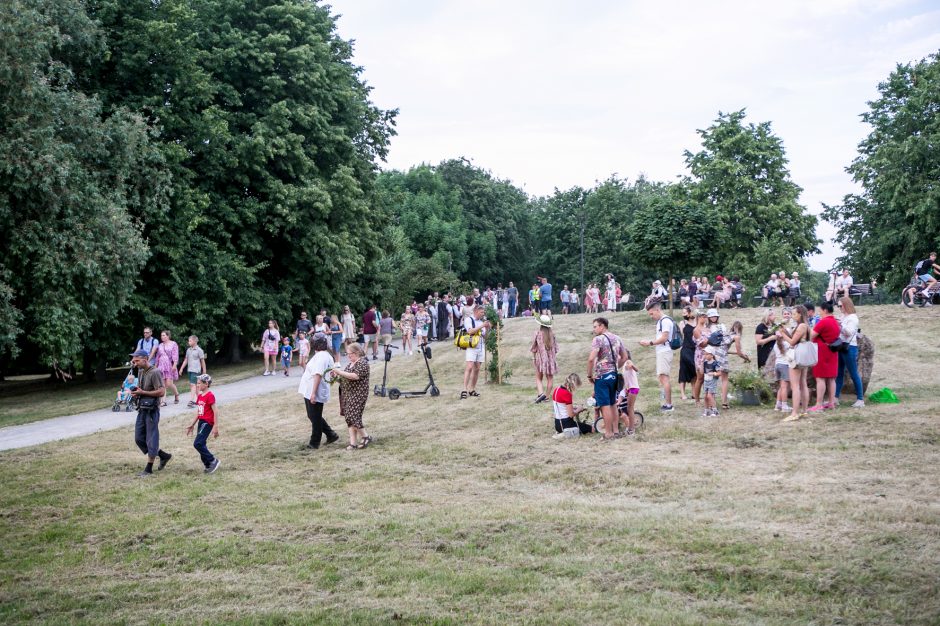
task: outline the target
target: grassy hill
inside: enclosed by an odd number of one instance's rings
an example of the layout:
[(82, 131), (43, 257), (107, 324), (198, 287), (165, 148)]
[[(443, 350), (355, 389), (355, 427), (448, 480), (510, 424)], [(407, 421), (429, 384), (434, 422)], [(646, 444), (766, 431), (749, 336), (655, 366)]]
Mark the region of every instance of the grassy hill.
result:
[[(654, 327), (644, 313), (614, 314), (611, 329), (627, 340), (641, 369), (640, 407), (648, 418), (638, 437), (603, 443), (590, 437), (564, 442), (552, 441), (550, 406), (530, 404), (535, 395), (528, 348), (536, 325), (530, 320), (511, 320), (504, 330), (504, 351), (514, 373), (507, 386), (482, 386), (482, 398), (459, 401), (463, 355), (450, 345), (434, 345), (433, 370), (444, 395), (436, 399), (369, 399), (365, 422), (378, 441), (366, 451), (345, 452), (338, 443), (313, 452), (302, 447), (310, 433), (301, 398), (295, 392), (223, 406), (222, 437), (209, 445), (223, 462), (219, 473), (205, 477), (179, 417), (163, 422), (164, 448), (176, 455), (166, 470), (148, 481), (133, 478), (143, 461), (128, 428), (0, 455), (0, 621), (165, 623), (170, 622), (299, 623), (670, 623), (937, 623), (940, 618), (940, 481), (940, 429), (936, 389), (940, 388), (940, 317), (933, 311), (908, 311), (896, 306), (860, 308), (862, 328), (877, 344), (872, 389), (891, 386), (902, 405), (844, 408), (787, 425), (769, 408), (734, 408), (717, 419), (702, 419), (688, 402), (666, 417), (659, 414), (652, 351), (636, 346)], [(589, 315), (557, 319), (562, 372), (584, 372), (590, 338)], [(392, 383), (404, 389), (423, 389), (423, 363), (416, 357), (396, 356), (388, 369)], [(725, 312), (725, 323), (739, 318), (752, 331), (758, 311)], [(327, 406), (327, 420), (339, 431), (344, 431), (335, 400)]]

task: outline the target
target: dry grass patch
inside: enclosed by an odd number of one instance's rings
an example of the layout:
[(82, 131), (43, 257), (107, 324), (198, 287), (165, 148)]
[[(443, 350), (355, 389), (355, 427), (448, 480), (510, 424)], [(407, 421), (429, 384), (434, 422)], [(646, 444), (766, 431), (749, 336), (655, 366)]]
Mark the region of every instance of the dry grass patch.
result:
[[(661, 417), (652, 376), (652, 352), (636, 347), (647, 424), (640, 438), (603, 444), (589, 438), (561, 443), (551, 440), (550, 408), (535, 405), (527, 350), (535, 326), (519, 319), (506, 324), (505, 353), (516, 374), (504, 388), (483, 387), (481, 399), (458, 401), (463, 356), (449, 345), (435, 346), (432, 366), (444, 394), (438, 399), (370, 400), (365, 417), (378, 442), (366, 451), (347, 453), (335, 445), (313, 453), (303, 448), (309, 426), (296, 393), (255, 398), (226, 407), (222, 438), (210, 444), (224, 463), (218, 474), (206, 478), (178, 417), (163, 423), (165, 447), (176, 455), (166, 471), (149, 481), (132, 478), (142, 462), (127, 429), (0, 455), (0, 620), (61, 622), (410, 623), (837, 623), (937, 623), (940, 540), (936, 403), (926, 387), (939, 385), (934, 346), (920, 346), (923, 336), (936, 336), (940, 323), (926, 312), (864, 306), (863, 327), (876, 341), (878, 352), (872, 387), (892, 386), (904, 404), (836, 412), (787, 426), (767, 408), (731, 410), (718, 419), (702, 420), (689, 404)], [(584, 370), (590, 329), (588, 315), (557, 320), (563, 372)], [(390, 380), (399, 388), (422, 388), (423, 360), (396, 356), (389, 367)], [(612, 329), (632, 344), (651, 335), (652, 324), (641, 313), (613, 315)], [(756, 311), (724, 313), (754, 327)], [(336, 403), (329, 404), (327, 418), (339, 431)]]

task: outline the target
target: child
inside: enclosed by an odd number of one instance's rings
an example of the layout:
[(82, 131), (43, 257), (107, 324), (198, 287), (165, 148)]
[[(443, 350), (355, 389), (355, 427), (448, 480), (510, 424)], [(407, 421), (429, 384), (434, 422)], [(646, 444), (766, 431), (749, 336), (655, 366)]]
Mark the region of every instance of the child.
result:
[(555, 389), (552, 395), (554, 414), (554, 424), (556, 432), (553, 438), (557, 440), (578, 437), (581, 433), (581, 429), (575, 417), (584, 410), (573, 405), (573, 394), (581, 384), (580, 377), (575, 373), (570, 373), (563, 384)]
[(137, 378), (130, 372), (122, 384), (122, 386), (117, 395), (117, 404), (123, 404), (128, 403), (131, 399), (131, 390), (137, 386), (138, 384)]
[(193, 335), (188, 338), (188, 345), (185, 356), (184, 361), (180, 364), (179, 371), (181, 377), (185, 367), (188, 372), (190, 387), (190, 400), (187, 405), (190, 408), (195, 407), (197, 394), (196, 384), (198, 376), (206, 373), (205, 353), (198, 345), (198, 337)]
[(310, 347), (309, 341), (306, 337), (306, 333), (301, 331), (302, 332), (298, 332), (297, 349), (299, 356), (299, 364), (302, 369), (306, 368)]
[(204, 473), (209, 474), (214, 473), (220, 465), (219, 460), (210, 453), (206, 444), (210, 434), (217, 439), (219, 435), (218, 422), (218, 412), (214, 395), (209, 389), (212, 381), (211, 376), (204, 374), (198, 377), (196, 385), (198, 390), (197, 403), (197, 412), (196, 416), (186, 430), (186, 435), (191, 435), (194, 428), (198, 424), (198, 428), (193, 445), (200, 455), (205, 468)]
[(289, 337), (285, 336), (282, 340), (283, 344), (280, 351), (281, 361), (284, 368), (284, 375), (289, 377), (289, 369), (291, 365), (293, 347), (291, 346)]
[(619, 421), (624, 424), (627, 436), (635, 435), (635, 420), (634, 407), (639, 391), (638, 369), (632, 361), (632, 356), (629, 350), (627, 350), (627, 359), (622, 368), (622, 373), (624, 380), (624, 387), (618, 396)]
[(718, 389), (718, 385), (719, 373), (718, 375), (719, 364), (715, 357), (715, 346), (707, 346), (704, 351), (704, 359), (703, 364), (704, 376), (705, 408), (701, 417), (718, 416), (719, 412), (717, 408), (715, 397)]
[(781, 337), (778, 337), (773, 347), (773, 352), (776, 358), (775, 365), (775, 377), (779, 385), (776, 399), (775, 411), (791, 412), (792, 410), (788, 403), (790, 382), (789, 371), (789, 366), (786, 355), (791, 345)]

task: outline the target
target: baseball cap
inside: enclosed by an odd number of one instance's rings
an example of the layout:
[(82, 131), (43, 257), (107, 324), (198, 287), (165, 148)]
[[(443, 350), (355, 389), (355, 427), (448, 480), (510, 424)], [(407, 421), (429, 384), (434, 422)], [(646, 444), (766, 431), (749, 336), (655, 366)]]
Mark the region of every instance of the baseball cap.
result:
[(130, 354), (131, 357), (149, 357), (150, 353), (146, 350), (140, 349)]
[(206, 374), (201, 374), (203, 375), (198, 376), (197, 381), (209, 385), (211, 385), (212, 381), (212, 377), (210, 375)]

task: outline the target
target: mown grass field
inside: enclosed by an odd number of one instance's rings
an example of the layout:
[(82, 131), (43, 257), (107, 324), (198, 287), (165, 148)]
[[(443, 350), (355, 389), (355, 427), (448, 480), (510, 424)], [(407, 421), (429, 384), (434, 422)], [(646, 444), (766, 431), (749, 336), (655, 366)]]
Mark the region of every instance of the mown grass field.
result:
[[(903, 404), (836, 411), (787, 425), (770, 408), (730, 410), (717, 419), (704, 419), (687, 403), (668, 416), (658, 415), (652, 351), (636, 347), (633, 353), (642, 370), (640, 407), (647, 415), (646, 427), (635, 440), (558, 442), (551, 439), (550, 406), (535, 406), (528, 350), (535, 323), (515, 320), (506, 325), (504, 350), (515, 373), (504, 388), (484, 387), (480, 398), (458, 401), (461, 355), (451, 345), (435, 346), (433, 366), (444, 396), (405, 400), (370, 399), (365, 419), (378, 441), (366, 451), (346, 452), (337, 444), (313, 452), (302, 447), (310, 432), (299, 395), (266, 396), (223, 407), (222, 438), (210, 444), (223, 463), (217, 475), (203, 476), (197, 455), (183, 434), (183, 417), (163, 423), (164, 447), (176, 455), (166, 470), (148, 481), (133, 478), (142, 461), (129, 428), (0, 455), (0, 623), (134, 623), (683, 624), (936, 624), (940, 619), (940, 429), (936, 391), (940, 383), (940, 317), (932, 311), (903, 311), (897, 306), (860, 308), (863, 329), (875, 340), (877, 352), (872, 388), (893, 387)], [(584, 373), (591, 319), (582, 314), (556, 322), (563, 371)], [(633, 343), (653, 333), (644, 313), (615, 314), (611, 329)], [(418, 356), (394, 358), (389, 374), (401, 388), (422, 388)], [(753, 329), (758, 312), (724, 313)], [(340, 431), (336, 401), (327, 406), (327, 419)]]

